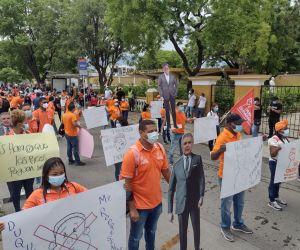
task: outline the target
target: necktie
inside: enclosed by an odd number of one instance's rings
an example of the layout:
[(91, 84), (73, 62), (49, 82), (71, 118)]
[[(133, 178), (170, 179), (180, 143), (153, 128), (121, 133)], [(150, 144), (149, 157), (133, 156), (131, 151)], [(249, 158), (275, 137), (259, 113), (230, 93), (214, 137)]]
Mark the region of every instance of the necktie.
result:
[(189, 158), (187, 155), (186, 158), (185, 171), (188, 172), (189, 170)]

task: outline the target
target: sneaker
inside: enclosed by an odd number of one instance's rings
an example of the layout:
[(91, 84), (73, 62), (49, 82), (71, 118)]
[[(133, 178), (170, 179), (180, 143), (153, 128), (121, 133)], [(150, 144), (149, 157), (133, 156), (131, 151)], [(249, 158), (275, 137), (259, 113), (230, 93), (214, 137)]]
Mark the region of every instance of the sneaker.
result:
[(74, 161), (68, 161), (70, 162), (67, 164), (72, 165), (76, 162)]
[(80, 161), (80, 162), (75, 163), (75, 166), (83, 166), (87, 164), (85, 163)]
[(234, 242), (234, 236), (231, 232), (230, 228), (221, 228), (221, 232), (223, 236), (227, 241)]
[(276, 202), (281, 205), (287, 206), (287, 202), (284, 200), (278, 198), (277, 200), (276, 198)]
[(269, 202), (268, 205), (269, 207), (273, 208), (273, 209), (278, 211), (282, 211), (282, 207), (275, 201), (273, 202)]
[(241, 232), (247, 234), (251, 234), (254, 232), (245, 225), (240, 225), (242, 226), (232, 226), (231, 229), (235, 231)]

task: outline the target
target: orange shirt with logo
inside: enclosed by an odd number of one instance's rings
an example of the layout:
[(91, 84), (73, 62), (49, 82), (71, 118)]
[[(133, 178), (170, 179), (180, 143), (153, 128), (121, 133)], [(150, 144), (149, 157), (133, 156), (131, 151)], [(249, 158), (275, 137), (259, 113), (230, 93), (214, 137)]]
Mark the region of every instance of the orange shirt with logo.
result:
[[(121, 169), (121, 178), (132, 178), (132, 186), (133, 198), (135, 205), (137, 209), (151, 209), (157, 206), (162, 202), (161, 181), (161, 171), (167, 169), (168, 169), (168, 163), (167, 156), (162, 146), (159, 146), (158, 143), (155, 143), (152, 149), (148, 150), (144, 148), (140, 141), (137, 141), (135, 145), (137, 151), (135, 151), (131, 147), (124, 156)], [(136, 153), (139, 156), (135, 156)]]
[(108, 109), (108, 113), (109, 112), (111, 116), (110, 117), (111, 120), (114, 121), (118, 118), (121, 117), (121, 111), (119, 107), (114, 106), (110, 106)]
[(40, 108), (36, 110), (32, 113), (34, 119), (36, 119), (38, 124), (39, 124), (39, 132), (42, 132), (42, 130), (45, 124), (48, 124), (53, 125), (54, 119), (54, 111), (52, 110), (45, 110), (45, 111)]
[(180, 134), (184, 134), (185, 130), (186, 120), (187, 120), (186, 116), (184, 112), (179, 112), (181, 111), (176, 110), (176, 119), (177, 127), (179, 128), (173, 128), (172, 131), (173, 133)]
[(13, 96), (10, 102), (10, 108), (17, 108), (23, 104), (23, 99), (19, 96)]
[[(46, 199), (47, 202), (49, 202), (57, 200), (68, 197), (75, 194), (87, 191), (87, 189), (79, 184), (75, 182), (67, 182), (65, 184), (67, 188), (67, 189), (63, 187), (58, 193), (56, 190), (50, 189), (47, 190)], [(34, 190), (27, 200), (25, 202), (23, 206), (23, 209), (27, 209), (44, 204), (45, 200), (43, 194), (43, 189), (41, 188), (37, 188), (39, 189)]]
[(73, 122), (78, 121), (77, 115), (69, 111), (65, 113), (62, 118), (62, 123), (64, 124), (64, 128), (66, 135), (71, 136), (77, 136), (78, 134), (78, 129), (73, 124)]
[[(214, 146), (212, 152), (216, 152), (220, 149), (221, 145), (226, 144), (232, 142), (239, 141), (241, 138), (241, 134), (239, 133), (234, 134), (231, 132), (226, 128), (220, 133), (220, 134), (217, 138)], [(220, 162), (218, 173), (218, 175), (221, 179), (223, 177), (224, 159), (224, 153), (222, 153), (219, 158)]]
[(106, 101), (107, 108), (108, 107), (114, 106), (114, 102), (116, 102), (112, 99), (110, 99)]
[(144, 120), (151, 119), (151, 115), (150, 111), (143, 111), (145, 112), (141, 112), (141, 116), (142, 120)]
[(126, 101), (121, 101), (120, 105), (121, 111), (128, 111), (129, 109), (129, 103)]

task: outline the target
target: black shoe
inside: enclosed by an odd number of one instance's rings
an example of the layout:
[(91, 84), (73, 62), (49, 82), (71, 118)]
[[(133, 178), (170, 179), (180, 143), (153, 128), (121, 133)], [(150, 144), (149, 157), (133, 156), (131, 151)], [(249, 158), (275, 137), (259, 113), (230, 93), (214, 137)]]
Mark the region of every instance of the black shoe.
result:
[(83, 166), (87, 164), (85, 163), (80, 161), (80, 162), (75, 163), (75, 166)]
[(168, 142), (166, 141), (163, 142), (166, 144), (168, 144)]
[(74, 161), (68, 161), (70, 162), (67, 164), (72, 165), (76, 162)]

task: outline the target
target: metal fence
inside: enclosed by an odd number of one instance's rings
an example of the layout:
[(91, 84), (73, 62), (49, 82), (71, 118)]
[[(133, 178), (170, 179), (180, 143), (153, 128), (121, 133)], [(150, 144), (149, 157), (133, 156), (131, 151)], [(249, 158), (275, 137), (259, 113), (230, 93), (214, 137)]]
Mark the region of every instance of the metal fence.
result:
[(277, 86), (273, 87), (267, 86), (262, 86), (260, 96), (262, 107), (262, 119), (260, 129), (261, 132), (267, 133), (269, 132), (268, 117), (269, 117), (268, 108), (270, 104), (273, 97), (276, 96), (280, 99), (279, 100), (283, 107), (283, 111), (280, 118), (282, 120), (287, 119), (289, 123), (290, 137), (296, 138), (300, 138), (299, 136), (300, 126), (300, 86)]
[(211, 100), (216, 103), (218, 104), (219, 109), (219, 113), (220, 117), (233, 107), (234, 103), (235, 93), (235, 86), (233, 85), (212, 85), (211, 88), (212, 86), (211, 94), (212, 92)]

